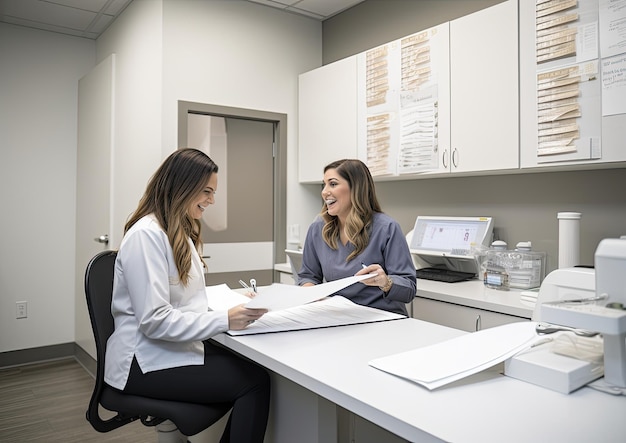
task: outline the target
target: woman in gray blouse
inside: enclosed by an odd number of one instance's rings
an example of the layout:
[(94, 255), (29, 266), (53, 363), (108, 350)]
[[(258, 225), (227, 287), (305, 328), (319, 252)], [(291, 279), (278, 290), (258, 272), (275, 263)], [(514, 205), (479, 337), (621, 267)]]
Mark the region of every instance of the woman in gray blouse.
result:
[(308, 286), (360, 274), (377, 273), (375, 277), (351, 285), (336, 293), (359, 304), (407, 315), (406, 304), (412, 301), (416, 293), (416, 278), (415, 269), (406, 240), (398, 223), (382, 211), (377, 199), (373, 179), (366, 165), (358, 159), (343, 159), (325, 166), (322, 193), (323, 204), (321, 212), (309, 227), (303, 250), (303, 263), (298, 275), (298, 285)]

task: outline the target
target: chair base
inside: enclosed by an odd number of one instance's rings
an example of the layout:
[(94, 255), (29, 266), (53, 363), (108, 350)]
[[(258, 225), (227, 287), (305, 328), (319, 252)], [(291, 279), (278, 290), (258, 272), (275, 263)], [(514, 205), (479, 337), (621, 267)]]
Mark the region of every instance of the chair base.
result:
[(175, 424), (168, 419), (155, 427), (158, 435), (158, 443), (187, 443), (188, 441), (187, 437), (179, 431)]

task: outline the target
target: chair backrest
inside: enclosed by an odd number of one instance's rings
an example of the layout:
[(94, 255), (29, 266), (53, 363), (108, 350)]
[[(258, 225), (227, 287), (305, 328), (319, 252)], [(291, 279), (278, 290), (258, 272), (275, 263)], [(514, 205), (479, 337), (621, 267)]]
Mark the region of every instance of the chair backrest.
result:
[(138, 417), (123, 417), (119, 415), (109, 420), (102, 420), (99, 415), (99, 403), (105, 385), (104, 380), (104, 365), (107, 341), (114, 330), (114, 321), (111, 310), (115, 260), (117, 255), (116, 251), (109, 250), (99, 253), (91, 259), (86, 269), (85, 278), (85, 290), (87, 305), (95, 341), (97, 363), (95, 385), (86, 415), (87, 419), (95, 429), (101, 432), (107, 432), (135, 420)]
[[(209, 427), (225, 415), (233, 405), (229, 403), (199, 404), (165, 400), (126, 394), (107, 386), (104, 381), (104, 366), (107, 342), (114, 330), (114, 321), (111, 309), (116, 252), (111, 250), (101, 252), (92, 258), (87, 267), (85, 277), (85, 294), (96, 346), (97, 360), (96, 380), (86, 415), (88, 421), (98, 432), (108, 432), (138, 419), (145, 425), (154, 426), (166, 419), (172, 420), (184, 435), (194, 435)], [(108, 409), (118, 413), (114, 416), (104, 420), (99, 414), (99, 404)]]
[(106, 348), (106, 342), (114, 330), (114, 321), (111, 312), (111, 307), (115, 261), (117, 253), (109, 250), (101, 252), (92, 258), (87, 267), (85, 277), (85, 294), (97, 351), (97, 358), (99, 362), (104, 360)]

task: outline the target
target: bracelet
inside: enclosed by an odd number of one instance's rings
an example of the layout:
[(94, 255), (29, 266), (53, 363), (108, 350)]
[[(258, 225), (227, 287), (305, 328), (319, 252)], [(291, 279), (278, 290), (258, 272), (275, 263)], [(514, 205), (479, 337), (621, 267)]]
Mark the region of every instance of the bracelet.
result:
[(390, 290), (393, 284), (393, 283), (392, 279), (388, 276), (387, 275), (387, 280), (384, 286), (379, 286), (379, 287), (384, 293), (388, 293)]

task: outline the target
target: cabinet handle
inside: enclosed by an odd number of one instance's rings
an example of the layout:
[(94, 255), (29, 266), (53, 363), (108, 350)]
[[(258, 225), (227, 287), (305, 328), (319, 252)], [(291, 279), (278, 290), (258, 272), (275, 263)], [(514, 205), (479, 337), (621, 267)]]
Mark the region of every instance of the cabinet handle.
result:
[(443, 151), (442, 158), (443, 167), (447, 169), (448, 167), (447, 160), (448, 154), (448, 150), (446, 149)]
[(458, 155), (458, 150), (455, 148), (452, 153), (452, 164), (455, 168), (458, 167), (458, 159), (459, 153)]
[(475, 323), (475, 331), (480, 331), (482, 326), (481, 323), (481, 316), (479, 315), (477, 315)]

